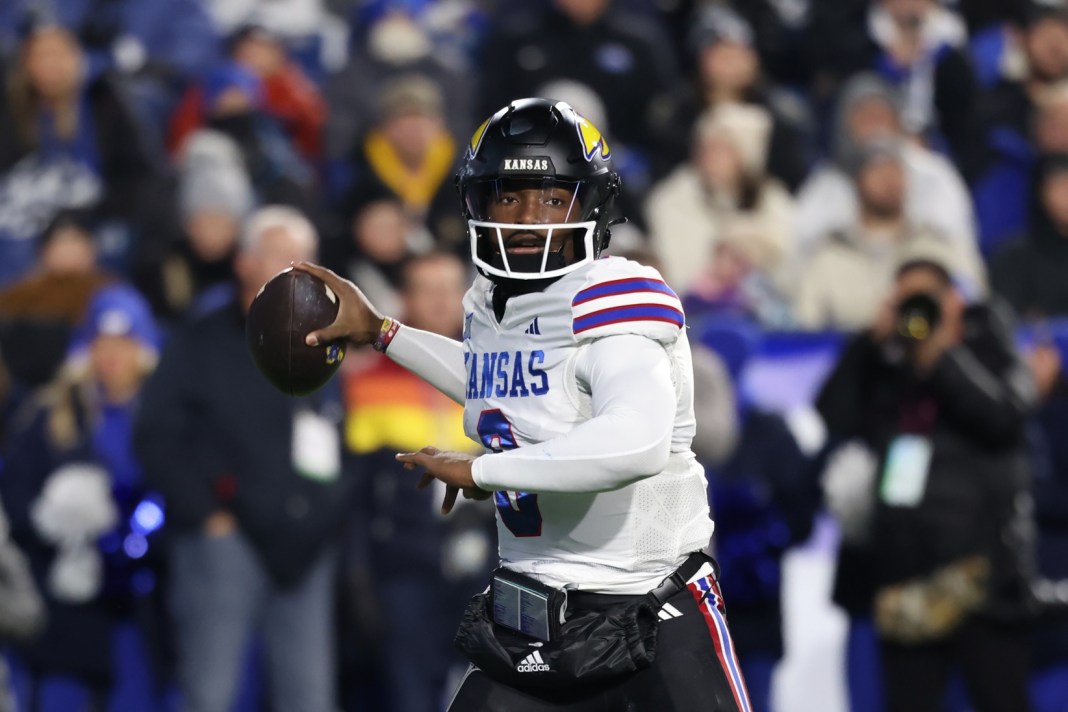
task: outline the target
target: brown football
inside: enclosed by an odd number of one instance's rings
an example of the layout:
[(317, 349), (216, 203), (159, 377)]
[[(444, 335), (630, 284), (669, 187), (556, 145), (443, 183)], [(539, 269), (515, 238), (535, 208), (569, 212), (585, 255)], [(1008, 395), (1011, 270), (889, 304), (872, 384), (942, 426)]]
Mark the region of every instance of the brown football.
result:
[(309, 347), (304, 340), (308, 333), (332, 324), (338, 312), (339, 305), (337, 295), (318, 277), (290, 268), (276, 275), (263, 286), (251, 304), (247, 317), (246, 336), (254, 362), (270, 383), (288, 395), (306, 395), (322, 387), (338, 369), (344, 357), (345, 345), (340, 341)]

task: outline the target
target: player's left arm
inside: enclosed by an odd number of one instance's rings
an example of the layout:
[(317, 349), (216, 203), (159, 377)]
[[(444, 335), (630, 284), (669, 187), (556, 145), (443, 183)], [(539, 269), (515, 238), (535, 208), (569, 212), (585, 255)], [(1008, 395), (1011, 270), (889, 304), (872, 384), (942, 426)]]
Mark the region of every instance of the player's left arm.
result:
[(386, 351), (386, 355), (398, 364), (419, 376), (457, 403), (463, 406), (466, 396), (467, 372), (464, 362), (464, 346), (462, 342), (434, 333), (401, 325)]
[(579, 360), (577, 374), (590, 388), (593, 416), (564, 435), (544, 442), (477, 458), (472, 465), (472, 479), (482, 490), (513, 490), (536, 493), (543, 492), (575, 493), (613, 490), (662, 472), (668, 461), (677, 402), (669, 354), (656, 340), (636, 334), (619, 334), (598, 339), (591, 343)]

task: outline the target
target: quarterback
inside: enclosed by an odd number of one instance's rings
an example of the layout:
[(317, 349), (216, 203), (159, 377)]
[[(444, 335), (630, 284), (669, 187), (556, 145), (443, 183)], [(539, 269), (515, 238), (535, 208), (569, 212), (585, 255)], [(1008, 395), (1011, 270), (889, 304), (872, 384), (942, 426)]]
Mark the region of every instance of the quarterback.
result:
[(689, 447), (695, 431), (691, 360), (681, 302), (656, 271), (621, 258), (600, 256), (608, 243), (620, 181), (605, 137), (566, 103), (526, 98), (504, 107), (475, 130), (457, 180), (478, 276), (464, 298), (463, 338), (460, 342), (410, 328), (379, 312), (353, 284), (318, 266), (297, 265), (325, 280), (342, 301), (333, 325), (308, 335), (309, 344), (345, 338), (356, 344), (371, 344), (465, 406), (464, 430), (486, 450), (481, 457), (427, 448), (397, 456), (407, 468), (423, 470), (421, 486), (437, 479), (446, 484), (445, 513), (459, 496), (496, 500), (500, 565), (485, 593), (472, 600), (456, 642), (473, 663), (451, 702), (451, 712), (518, 710), (691, 710), (750, 712), (750, 705), (728, 630), (714, 562), (704, 551), (712, 534), (704, 473)]

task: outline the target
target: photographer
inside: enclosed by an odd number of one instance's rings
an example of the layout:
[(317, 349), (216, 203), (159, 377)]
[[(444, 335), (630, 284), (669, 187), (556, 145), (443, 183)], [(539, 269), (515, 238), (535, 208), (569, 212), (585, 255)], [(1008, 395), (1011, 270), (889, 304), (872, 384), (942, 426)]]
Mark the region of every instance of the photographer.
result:
[[(973, 706), (985, 712), (1027, 710), (1031, 602), (1027, 591), (1032, 568), (1032, 507), (1029, 495), (1030, 473), (1023, 436), (1024, 422), (1035, 401), (1033, 381), (1015, 352), (1006, 315), (994, 304), (966, 305), (943, 264), (929, 257), (911, 257), (897, 269), (894, 289), (871, 328), (853, 338), (822, 390), (816, 405), (834, 441), (857, 440), (874, 453), (876, 466), (869, 486), (854, 500), (853, 509), (870, 512), (860, 527), (845, 528), (835, 586), (835, 601), (847, 609), (858, 627), (873, 618), (877, 630), (888, 712), (941, 710), (946, 682), (955, 666), (961, 669)], [(831, 505), (843, 522), (853, 515), (829, 489)]]

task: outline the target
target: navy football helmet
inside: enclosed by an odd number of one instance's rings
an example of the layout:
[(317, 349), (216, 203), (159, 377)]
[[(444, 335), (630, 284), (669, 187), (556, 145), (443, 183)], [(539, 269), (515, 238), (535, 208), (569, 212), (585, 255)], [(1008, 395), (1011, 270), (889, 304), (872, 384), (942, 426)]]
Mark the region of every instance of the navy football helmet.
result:
[(485, 121), (472, 136), (464, 162), (456, 178), (468, 227), (473, 260), (480, 272), (494, 281), (556, 279), (597, 258), (609, 243), (614, 203), (622, 183), (612, 164), (610, 148), (601, 132), (566, 103), (536, 97), (514, 101)]

